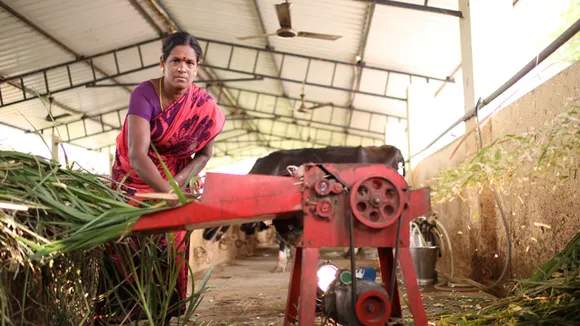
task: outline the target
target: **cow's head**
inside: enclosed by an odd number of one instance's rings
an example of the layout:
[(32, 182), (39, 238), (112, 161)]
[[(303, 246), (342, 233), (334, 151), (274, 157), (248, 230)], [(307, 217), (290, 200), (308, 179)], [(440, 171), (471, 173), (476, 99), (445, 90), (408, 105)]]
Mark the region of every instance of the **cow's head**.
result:
[(404, 177), (406, 173), (405, 166), (405, 161), (402, 153), (397, 147), (390, 145), (383, 145), (379, 146), (366, 147), (369, 154), (377, 158), (381, 162), (390, 167), (397, 170)]

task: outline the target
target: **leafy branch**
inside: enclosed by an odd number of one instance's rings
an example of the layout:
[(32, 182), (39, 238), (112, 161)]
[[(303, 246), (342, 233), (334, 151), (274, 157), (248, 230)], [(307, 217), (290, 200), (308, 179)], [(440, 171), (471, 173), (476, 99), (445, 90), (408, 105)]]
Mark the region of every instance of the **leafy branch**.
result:
[(433, 204), (439, 204), (452, 201), (458, 197), (463, 199), (462, 192), (468, 189), (474, 189), (481, 193), (486, 187), (495, 187), (501, 190), (504, 194), (508, 194), (512, 187), (520, 188), (527, 184), (532, 185), (537, 184), (538, 180), (543, 180), (543, 184), (551, 183), (553, 191), (560, 184), (577, 177), (580, 148), (580, 130), (579, 107), (575, 107), (547, 122), (542, 130), (534, 130), (518, 135), (509, 134), (496, 139), (490, 144), (484, 147), (469, 160), (455, 167), (443, 170), (438, 176), (426, 182), (431, 188), (431, 196)]

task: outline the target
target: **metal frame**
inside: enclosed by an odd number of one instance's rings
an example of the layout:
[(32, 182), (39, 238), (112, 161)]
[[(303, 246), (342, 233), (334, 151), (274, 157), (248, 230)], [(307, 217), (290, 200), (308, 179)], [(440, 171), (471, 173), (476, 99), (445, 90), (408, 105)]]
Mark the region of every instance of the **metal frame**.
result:
[[(254, 134), (257, 136), (263, 136), (264, 139), (258, 140), (265, 144), (260, 147), (266, 147), (277, 148), (271, 145), (272, 142), (287, 141), (298, 141), (311, 144), (314, 146), (319, 146), (346, 145), (346, 137), (355, 137), (360, 139), (359, 144), (362, 145), (366, 140), (375, 144), (384, 142), (384, 135), (371, 136), (351, 133), (347, 134), (340, 130), (336, 130), (322, 126), (306, 126), (298, 124), (288, 120), (275, 117), (259, 117), (249, 116), (232, 116), (227, 119), (231, 121), (274, 120), (269, 131), (256, 129), (257, 130), (251, 130), (233, 127), (233, 129), (224, 130), (216, 139), (216, 143), (221, 143), (227, 141), (231, 143), (239, 143), (234, 139), (240, 137)], [(290, 124), (299, 127), (309, 128), (309, 135), (314, 134), (311, 138), (304, 139), (293, 135), (295, 130), (290, 130)], [(114, 131), (112, 128), (111, 130), (101, 131), (72, 139), (70, 141), (78, 140), (107, 132)], [(276, 122), (282, 124), (285, 128), (283, 133), (276, 133), (274, 129)], [(225, 135), (234, 131), (245, 131), (245, 133), (225, 138)], [(116, 144), (109, 144), (101, 147), (93, 148), (93, 150), (97, 151), (114, 146)], [(327, 141), (319, 138), (319, 134), (330, 133)], [(59, 125), (62, 127), (72, 123), (78, 123), (80, 119)], [(332, 140), (340, 137), (344, 139), (337, 143)], [(42, 131), (52, 129), (52, 126), (41, 130)], [(111, 114), (116, 111), (110, 111), (103, 114)]]
[(500, 86), (491, 94), (474, 107), (470, 109), (461, 117), (453, 123), (444, 131), (436, 137), (427, 146), (410, 156), (405, 162), (409, 162), (412, 158), (416, 157), (427, 150), (450, 131), (462, 122), (465, 122), (476, 116), (481, 109), (506, 91), (541, 63), (564, 44), (577, 34), (580, 30), (580, 19), (578, 19), (573, 23), (547, 46), (536, 55), (531, 60), (509, 79)]
[[(365, 17), (365, 22), (362, 29), (361, 34), (361, 38), (357, 52), (360, 58), (358, 63), (364, 64), (364, 60), (366, 47), (372, 22), (374, 16), (375, 4), (372, 3), (368, 5), (367, 11)], [(360, 87), (360, 84), (362, 76), (362, 69), (358, 68), (353, 75), (351, 89), (359, 91)], [(352, 107), (357, 93), (351, 93), (350, 96), (347, 107)], [(349, 114), (348, 119), (348, 124), (352, 123), (352, 114)]]
[[(374, 289), (364, 291), (364, 295), (372, 295), (380, 297), (385, 310), (376, 324), (384, 324), (389, 317), (402, 317), (401, 296), (395, 264), (400, 263), (402, 275), (413, 320), (416, 326), (427, 326), (427, 319), (410, 252), (409, 222), (430, 211), (429, 187), (409, 191), (407, 181), (393, 169), (381, 164), (307, 164), (301, 166), (302, 174), (290, 177), (265, 175), (231, 175), (220, 173), (207, 174), (205, 178), (204, 195), (200, 201), (193, 201), (169, 211), (153, 213), (142, 216), (132, 228), (132, 232), (158, 233), (171, 231), (201, 229), (276, 219), (287, 226), (299, 225), (298, 218), (287, 217), (300, 215), (301, 228), (281, 236), (297, 248), (287, 296), (284, 325), (288, 326), (296, 322), (304, 326), (315, 325), (316, 303), (317, 267), (320, 247), (376, 247), (378, 251), (381, 270), (382, 290)], [(354, 201), (369, 207), (378, 200), (379, 205), (394, 205), (397, 210), (391, 215), (379, 213), (380, 219), (377, 223), (370, 213), (377, 214), (377, 210), (372, 209), (362, 213), (348, 204)], [(365, 310), (371, 311), (371, 305), (363, 299), (356, 300), (357, 278), (352, 282), (353, 310), (356, 306), (356, 318), (363, 318)], [(371, 196), (355, 197), (350, 195), (382, 177), (388, 182), (380, 182), (381, 192)], [(356, 266), (353, 254), (351, 253), (351, 273), (355, 272)], [(396, 199), (388, 198), (385, 188), (397, 194)], [(329, 186), (327, 192), (320, 185)], [(337, 233), (350, 236), (336, 237)], [(369, 317), (364, 322), (370, 325)], [(241, 197), (240, 189), (245, 189)]]
[(430, 6), (428, 4), (428, 0), (425, 0), (423, 5), (405, 2), (389, 0), (355, 0), (361, 2), (365, 2), (395, 7), (414, 10), (445, 15), (454, 16), (454, 17), (463, 18), (462, 12), (457, 10), (453, 10)]
[[(66, 52), (72, 55), (77, 59), (83, 58), (84, 56), (78, 53), (66, 45), (43, 29), (6, 4), (1, 0), (0, 1), (0, 7), (19, 20), (58, 46)], [(107, 76), (107, 73), (97, 66), (96, 65), (91, 68), (95, 70), (99, 73)], [(110, 78), (116, 83), (118, 82), (112, 77)], [(125, 89), (130, 93), (132, 91), (129, 89)]]
[[(243, 110), (254, 115), (240, 120), (246, 122), (251, 120), (285, 118), (310, 124), (324, 124), (345, 129), (347, 134), (357, 131), (373, 134), (378, 136), (354, 135), (361, 138), (378, 139), (384, 137), (383, 133), (370, 131), (370, 125), (373, 116), (380, 116), (404, 119), (404, 117), (386, 114), (347, 106), (348, 110), (347, 116), (349, 121), (346, 125), (329, 122), (323, 122), (301, 117), (295, 117), (292, 111), (280, 112), (279, 107), (275, 105), (272, 113), (260, 111), (257, 106), (260, 96), (274, 97), (275, 103), (283, 99), (294, 102), (292, 106), (301, 99), (285, 96), (283, 82), (290, 82), (348, 92), (353, 99), (355, 94), (362, 94), (406, 102), (406, 98), (387, 95), (387, 91), (390, 73), (409, 76), (409, 81), (413, 77), (446, 82), (456, 82), (450, 77), (440, 78), (379, 67), (365, 65), (363, 61), (353, 63), (273, 50), (269, 44), (264, 48), (255, 47), (202, 38), (198, 38), (206, 53), (215, 45), (228, 46), (230, 51), (227, 65), (218, 65), (202, 64), (203, 69), (210, 70), (207, 74), (210, 79), (196, 81), (207, 84), (208, 90), (212, 86), (219, 86), (218, 104), (224, 107)], [(38, 92), (42, 97), (82, 87), (122, 87), (130, 92), (131, 83), (120, 83), (115, 78), (155, 67), (159, 63), (146, 64), (143, 58), (142, 47), (160, 40), (166, 33), (143, 8), (138, 1), (128, 0), (146, 20), (149, 25), (156, 31), (159, 37), (86, 57), (76, 52), (8, 6), (0, 0), (0, 7), (67, 52), (74, 56), (74, 60), (18, 75), (5, 78), (0, 77), (0, 108), (36, 99), (36, 93), (32, 91), (30, 82), (34, 79), (34, 85), (44, 85), (44, 90), (38, 88)], [(121, 129), (122, 119), (119, 112), (127, 108), (121, 108), (94, 115), (88, 115), (54, 100), (52, 103), (70, 113), (81, 115), (79, 119), (56, 125), (65, 128), (67, 136), (65, 142), (71, 142)], [(358, 87), (350, 89), (334, 85), (335, 74), (339, 66), (358, 67), (358, 74), (354, 77), (353, 84), (360, 80), (360, 76), (365, 69), (377, 71), (387, 74), (384, 92), (361, 91)], [(224, 86), (226, 82), (263, 80), (263, 79), (279, 80), (284, 96)], [(309, 73), (312, 62), (323, 62), (332, 64), (334, 68), (328, 84), (308, 82)], [(286, 57), (304, 59), (307, 66), (304, 78), (300, 79), (284, 78), (282, 74)], [(251, 70), (232, 69), (231, 64), (236, 49), (255, 50), (254, 64)], [(276, 75), (261, 74), (256, 71), (259, 57), (266, 52), (275, 64), (275, 55), (281, 56), (281, 66), (276, 65)], [(138, 54), (136, 58), (140, 64), (138, 68), (122, 71), (117, 55), (121, 51), (134, 49)], [(85, 124), (84, 134), (75, 137), (70, 135), (69, 124), (90, 120), (101, 125), (99, 132), (88, 132)], [(253, 109), (240, 108), (238, 101), (233, 101), (232, 92), (237, 92), (238, 100), (241, 93), (251, 93), (256, 96), (256, 104)], [(362, 112), (370, 114), (368, 129), (349, 127), (353, 112)], [(250, 75), (249, 78), (229, 79), (217, 79), (212, 77), (211, 69)], [(94, 61), (101, 58), (115, 60), (114, 73), (108, 74), (96, 65)], [(91, 69), (81, 74), (85, 81), (76, 82), (70, 67), (79, 63), (87, 66)], [(6, 90), (13, 87), (22, 92), (22, 99), (6, 99)], [(103, 116), (116, 112), (118, 116), (118, 126), (104, 121)], [(272, 137), (281, 137), (287, 140), (305, 140), (276, 135), (271, 132), (263, 134), (271, 139), (261, 139), (265, 143), (270, 143)], [(171, 30), (180, 26), (167, 11), (167, 27)], [(51, 78), (51, 72), (57, 70), (66, 71), (65, 77), (59, 79)], [(53, 85), (56, 81), (61, 83), (68, 78), (68, 84), (58, 88)], [(260, 132), (248, 123), (248, 132)], [(309, 126), (315, 133), (326, 128)], [(333, 105), (330, 117), (330, 122), (336, 111)], [(109, 80), (115, 84), (97, 84)], [(337, 130), (326, 130), (334, 133), (346, 134)], [(168, 11), (160, 2), (161, 10)], [(40, 130), (54, 129), (55, 125)], [(17, 128), (26, 132), (31, 130)], [(224, 101), (222, 94), (227, 95)], [(310, 103), (319, 103), (305, 100)], [(291, 122), (281, 121), (287, 124)]]
[[(239, 109), (244, 112), (245, 116), (228, 116), (227, 121), (278, 120), (283, 123), (288, 124), (295, 122), (302, 122), (311, 125), (303, 127), (311, 128), (317, 135), (319, 131), (325, 131), (333, 133), (344, 134), (344, 132), (320, 126), (312, 126), (311, 124), (325, 125), (340, 128), (347, 128), (350, 134), (359, 137), (378, 140), (384, 140), (384, 134), (380, 132), (370, 131), (370, 124), (373, 120), (373, 116), (388, 117), (402, 119), (406, 118), (397, 116), (380, 113), (368, 110), (351, 108), (352, 112), (370, 113), (368, 129), (364, 129), (347, 126), (341, 124), (333, 123), (332, 119), (335, 113), (335, 107), (331, 107), (331, 113), (329, 117), (329, 121), (318, 121), (313, 119), (313, 115), (308, 119), (295, 116), (292, 111), (282, 108), (277, 104), (283, 100), (292, 101), (291, 106), (295, 107), (297, 102), (301, 99), (289, 97), (283, 97), (279, 95), (230, 87), (230, 91), (236, 92), (236, 103), (242, 95), (251, 94), (255, 99), (253, 108), (245, 108), (238, 105), (236, 106), (231, 105), (219, 94), (216, 101), (219, 106), (230, 108), (234, 110)], [(63, 131), (67, 135), (60, 141), (69, 142), (76, 141), (114, 131), (120, 130), (124, 120), (120, 113), (128, 108), (126, 107), (121, 107), (91, 115), (84, 114), (77, 119), (72, 120), (38, 129), (39, 133), (56, 128)], [(273, 99), (274, 105), (271, 112), (261, 111), (258, 107), (261, 97), (265, 97)], [(79, 122), (83, 123), (84, 129), (84, 133), (80, 135), (71, 135), (70, 130), (70, 126)], [(87, 118), (102, 125), (99, 131), (91, 132), (87, 130), (86, 122)], [(117, 124), (105, 123), (105, 116), (116, 115)], [(356, 132), (362, 132), (370, 134), (364, 135), (356, 134)], [(248, 130), (255, 133), (258, 130)], [(318, 104), (318, 102), (308, 102), (311, 103)], [(273, 130), (270, 130), (270, 134), (273, 134)], [(271, 127), (274, 128), (274, 122)]]
[[(205, 54), (212, 44), (229, 46), (231, 50), (227, 66), (201, 65), (209, 68), (248, 75), (255, 78), (271, 79), (332, 89), (346, 92), (363, 94), (403, 101), (407, 99), (386, 95), (389, 77), (383, 92), (375, 92), (355, 90), (334, 86), (334, 73), (338, 66), (358, 66), (363, 70), (367, 69), (381, 72), (388, 75), (392, 73), (406, 75), (410, 78), (415, 77), (446, 82), (455, 82), (451, 77), (446, 79), (410, 73), (377, 67), (315, 57), (247, 46), (207, 39), (197, 38), (201, 43), (205, 42)], [(45, 88), (39, 91), (40, 96), (44, 96), (82, 87), (91, 86), (99, 82), (130, 74), (158, 66), (158, 62), (145, 64), (142, 53), (142, 47), (155, 42), (160, 42), (160, 37), (107, 51), (94, 55), (51, 66), (0, 80), (0, 85), (11, 82), (19, 84), (22, 88), (26, 87), (24, 80), (33, 77), (41, 78)], [(307, 59), (307, 69), (303, 79), (294, 79), (277, 76), (256, 73), (258, 59), (261, 53), (270, 53), (282, 55), (282, 63), (279, 70), (283, 70), (284, 58), (289, 57)], [(324, 62), (334, 64), (334, 70), (330, 83), (326, 84), (307, 82), (309, 67), (311, 62)], [(255, 63), (251, 70), (231, 69), (231, 59), (234, 54), (234, 49), (250, 49), (256, 51)], [(140, 67), (121, 72), (117, 56), (118, 51), (137, 49)], [(96, 59), (107, 58), (108, 55), (116, 64), (116, 72), (108, 76), (97, 77), (97, 69), (93, 63)], [(91, 75), (90, 79), (82, 82), (73, 82), (74, 77), (71, 71), (70, 66), (78, 63), (86, 63), (90, 68)], [(51, 82), (47, 76), (50, 72), (58, 69), (65, 69), (69, 85), (58, 88), (51, 87)], [(0, 89), (0, 108), (34, 99), (37, 96), (28, 96), (24, 89), (22, 99), (9, 101), (2, 95)]]

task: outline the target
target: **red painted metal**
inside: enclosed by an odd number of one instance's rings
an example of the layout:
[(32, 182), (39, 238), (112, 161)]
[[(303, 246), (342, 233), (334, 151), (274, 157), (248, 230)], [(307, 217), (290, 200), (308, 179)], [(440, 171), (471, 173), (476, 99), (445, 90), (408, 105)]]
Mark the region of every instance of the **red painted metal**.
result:
[(207, 173), (204, 186), (204, 192), (200, 200), (169, 210), (142, 216), (133, 227), (134, 232), (161, 232), (207, 228), (211, 227), (269, 220), (273, 219), (275, 215), (302, 210), (302, 202), (300, 190), (300, 185), (296, 185), (296, 179), (287, 177), (255, 175), (248, 176), (244, 175), (231, 175), (216, 173)]
[(384, 228), (396, 222), (396, 218), (402, 213), (403, 207), (400, 200), (403, 196), (403, 190), (386, 178), (378, 176), (374, 176), (369, 178), (359, 180), (353, 187), (350, 197), (350, 202), (353, 213), (360, 223), (371, 228), (380, 229)]
[(386, 248), (378, 248), (379, 263), (381, 275), (381, 279), (387, 292), (390, 298), (392, 298), (391, 303), (391, 317), (402, 317), (402, 311), (400, 303), (400, 297), (398, 289), (398, 285), (395, 281), (394, 293), (389, 293), (390, 290), (391, 286), (391, 279), (394, 263), (394, 254), (392, 248)]
[[(404, 178), (393, 169), (382, 165), (362, 164), (307, 164), (298, 169), (304, 174), (291, 177), (248, 175), (241, 176), (211, 173), (207, 175), (202, 199), (172, 210), (144, 216), (134, 226), (133, 231), (150, 231), (154, 232), (204, 228), (212, 226), (227, 225), (274, 219), (285, 213), (302, 213), (303, 233), (297, 243), (287, 300), (285, 326), (297, 322), (302, 326), (314, 325), (316, 304), (318, 253), (320, 247), (349, 247), (349, 218), (354, 218), (354, 247), (376, 247), (378, 251), (383, 287), (389, 292), (394, 261), (393, 250), (396, 246), (397, 226), (401, 223), (398, 255), (415, 325), (428, 325), (409, 249), (409, 224), (414, 218), (428, 213), (430, 206), (429, 188), (410, 190)], [(393, 293), (389, 293), (389, 308), (391, 317), (401, 317), (400, 295), (396, 284)], [(360, 309), (370, 311), (368, 304), (376, 304), (375, 300), (360, 299)], [(366, 211), (355, 206), (362, 202), (373, 209)], [(362, 187), (371, 190), (368, 195), (359, 193)], [(370, 314), (363, 314), (362, 318), (372, 318)]]
[(390, 315), (391, 306), (390, 306), (388, 297), (384, 294), (375, 290), (365, 292), (358, 297), (356, 304), (356, 314), (360, 322), (365, 325), (374, 326), (384, 326)]

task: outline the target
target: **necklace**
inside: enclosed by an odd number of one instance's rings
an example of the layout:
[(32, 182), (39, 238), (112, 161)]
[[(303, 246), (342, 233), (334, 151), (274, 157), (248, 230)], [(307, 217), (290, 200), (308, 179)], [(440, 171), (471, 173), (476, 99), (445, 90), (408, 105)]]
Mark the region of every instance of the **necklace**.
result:
[(162, 102), (163, 91), (162, 86), (162, 82), (163, 78), (162, 76), (159, 80), (159, 98), (161, 110), (163, 112), (164, 110)]

